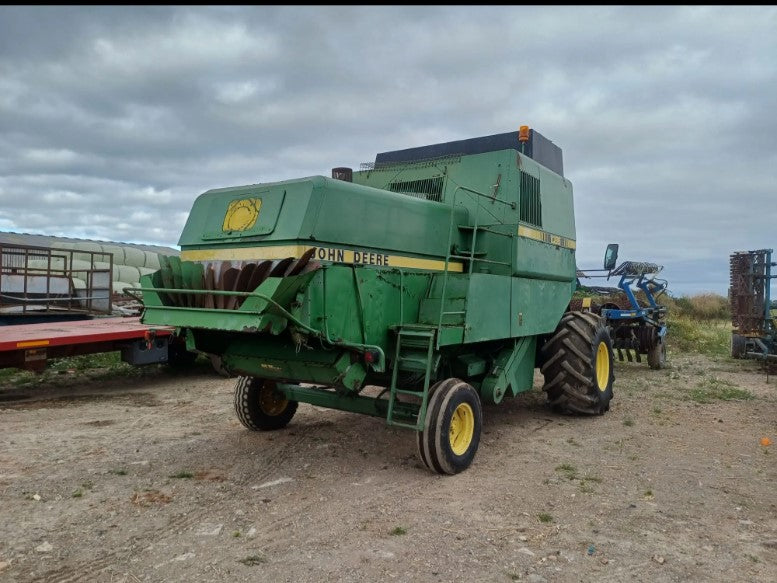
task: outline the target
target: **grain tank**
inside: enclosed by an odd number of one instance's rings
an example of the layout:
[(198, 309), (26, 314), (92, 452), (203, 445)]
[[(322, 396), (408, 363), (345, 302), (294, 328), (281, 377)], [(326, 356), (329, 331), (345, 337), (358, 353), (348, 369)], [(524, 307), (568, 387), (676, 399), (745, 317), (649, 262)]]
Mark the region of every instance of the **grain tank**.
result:
[(572, 185), (563, 175), (562, 150), (539, 133), (524, 126), (518, 131), (382, 153), (358, 171), (335, 167), (331, 177), (320, 176), (211, 190), (196, 198), (179, 241), (181, 255), (164, 260), (160, 270), (143, 279), (144, 323), (178, 326), (186, 337), (188, 349), (210, 355), (236, 377), (235, 404), (238, 419), (250, 430), (277, 430), (289, 424), (300, 402), (384, 418), (388, 424), (415, 431), (419, 457), (431, 471), (452, 475), (470, 466), (480, 443), (483, 403), (495, 404), (532, 388), (535, 368), (540, 367), (549, 404), (561, 413), (600, 414), (608, 410), (613, 386), (612, 342), (602, 320), (596, 314), (566, 311), (576, 285), (575, 234)]

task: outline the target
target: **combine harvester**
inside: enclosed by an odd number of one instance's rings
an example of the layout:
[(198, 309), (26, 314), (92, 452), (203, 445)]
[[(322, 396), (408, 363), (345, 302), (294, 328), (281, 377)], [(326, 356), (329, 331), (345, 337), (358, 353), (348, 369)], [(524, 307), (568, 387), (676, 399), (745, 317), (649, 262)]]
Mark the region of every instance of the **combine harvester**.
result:
[(752, 251), (736, 252), (730, 255), (730, 281), (729, 294), (733, 329), (731, 339), (731, 356), (735, 358), (748, 358), (760, 360), (769, 371), (777, 368), (777, 303), (771, 300), (771, 283), (777, 276), (772, 270), (777, 264), (772, 261), (772, 248)]
[(236, 375), (235, 406), (239, 420), (250, 430), (273, 430), (288, 425), (300, 402), (384, 418), (389, 425), (415, 430), (419, 457), (431, 471), (453, 475), (471, 465), (480, 441), (483, 403), (494, 404), (532, 388), (535, 367), (541, 367), (549, 405), (561, 413), (599, 415), (608, 410), (613, 394), (613, 351), (606, 322), (597, 314), (566, 310), (576, 286), (575, 239), (572, 186), (563, 175), (562, 150), (538, 133), (523, 125), (519, 131), (382, 153), (359, 171), (334, 167), (331, 178), (322, 176), (207, 191), (196, 199), (180, 238), (181, 256), (164, 260), (159, 271), (141, 278), (144, 324), (179, 327), (189, 348), (218, 358), (225, 369)]

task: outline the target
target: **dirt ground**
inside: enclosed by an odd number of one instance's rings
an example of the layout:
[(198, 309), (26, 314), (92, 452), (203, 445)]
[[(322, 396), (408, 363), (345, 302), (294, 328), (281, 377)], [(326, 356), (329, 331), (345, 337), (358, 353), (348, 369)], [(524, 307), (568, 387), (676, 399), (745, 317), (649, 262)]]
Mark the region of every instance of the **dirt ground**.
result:
[(62, 379), (31, 390), (0, 385), (0, 580), (5, 582), (138, 581), (529, 581), (534, 583), (592, 581), (667, 581), (777, 582), (777, 377), (768, 378), (755, 362), (671, 354), (668, 368), (655, 372), (642, 363), (618, 363), (612, 410), (597, 418), (559, 416), (545, 408), (539, 374), (535, 390), (485, 410), (484, 433), (475, 461), (467, 471), (453, 477), (428, 472), (416, 457), (414, 433), (386, 426), (384, 420), (302, 404), (286, 430), (257, 433), (242, 428), (233, 412), (233, 380), (217, 377), (207, 365), (174, 375), (163, 370), (140, 378), (97, 381)]

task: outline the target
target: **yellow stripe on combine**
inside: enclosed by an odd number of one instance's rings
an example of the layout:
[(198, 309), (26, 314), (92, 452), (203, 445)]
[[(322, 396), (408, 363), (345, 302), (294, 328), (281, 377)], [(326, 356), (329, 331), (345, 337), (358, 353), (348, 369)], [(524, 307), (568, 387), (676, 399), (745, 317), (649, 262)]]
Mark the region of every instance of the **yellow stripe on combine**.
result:
[[(426, 259), (380, 253), (375, 251), (343, 249), (322, 247), (313, 247), (301, 245), (270, 246), (243, 248), (227, 248), (192, 250), (185, 250), (181, 252), (180, 259), (187, 261), (210, 261), (227, 260), (231, 261), (250, 260), (271, 260), (284, 259), (290, 257), (298, 258), (311, 248), (315, 249), (314, 258), (321, 261), (330, 261), (336, 263), (417, 269), (441, 271), (445, 270), (445, 262), (441, 260)], [(463, 272), (463, 263), (450, 261), (448, 265), (448, 271), (455, 272)]]
[(528, 227), (523, 225), (519, 225), (518, 230), (518, 235), (524, 237), (561, 247), (574, 250), (576, 248), (576, 244), (575, 240), (570, 239), (541, 230)]

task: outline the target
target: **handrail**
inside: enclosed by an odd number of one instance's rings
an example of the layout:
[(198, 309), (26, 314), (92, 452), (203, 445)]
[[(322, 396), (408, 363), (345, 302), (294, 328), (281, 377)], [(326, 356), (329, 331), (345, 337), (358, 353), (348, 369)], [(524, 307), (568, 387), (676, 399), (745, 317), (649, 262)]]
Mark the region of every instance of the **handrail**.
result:
[[(467, 256), (452, 255), (451, 251), (456, 203), (459, 190), (469, 194), (479, 196), (492, 202), (498, 202), (515, 209), (517, 203), (500, 199), (461, 185), (457, 185), (453, 192), (451, 203), (448, 243), (446, 249), (445, 264), (440, 302), (440, 312), (437, 326), (436, 343), (436, 348), (439, 349), (440, 343), (440, 333), (445, 315), (467, 313), (462, 311), (448, 312), (444, 310), (450, 259), (457, 258), (467, 259)], [(475, 257), (476, 237), (477, 237), (479, 213), (481, 205), (476, 203), (475, 214), (475, 225), (469, 227), (473, 229), (472, 241), (469, 252), (469, 274), (471, 276), (475, 260), (485, 263), (509, 264)]]

